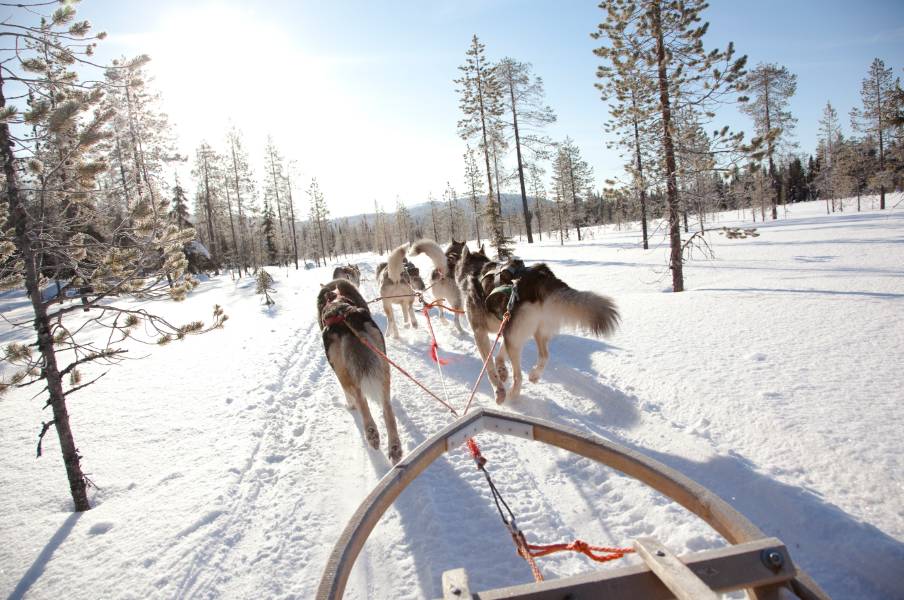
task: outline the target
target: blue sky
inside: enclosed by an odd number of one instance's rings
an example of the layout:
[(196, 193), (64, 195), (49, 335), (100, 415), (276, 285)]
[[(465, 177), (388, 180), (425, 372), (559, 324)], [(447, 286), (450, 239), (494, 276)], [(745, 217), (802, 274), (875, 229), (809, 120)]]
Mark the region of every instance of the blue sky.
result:
[[(186, 152), (204, 138), (218, 144), (230, 119), (244, 131), (252, 153), (260, 156), (266, 134), (272, 134), (287, 156), (296, 161), (299, 187), (316, 175), (336, 216), (370, 209), (376, 199), (386, 206), (441, 195), (448, 180), (461, 190), (463, 142), (457, 137), (458, 99), (453, 85), (472, 34), (478, 33), (491, 60), (508, 56), (531, 63), (545, 81), (548, 101), (560, 118), (548, 133), (557, 140), (571, 135), (594, 168), (598, 183), (621, 170), (618, 156), (605, 148), (602, 127), (608, 115), (593, 86), (598, 60), (591, 53), (597, 43), (589, 35), (604, 14), (594, 2), (529, 2), (512, 0), (447, 2), (182, 2), (162, 0), (152, 2), (83, 1), (79, 12), (112, 36), (99, 50), (102, 57), (146, 52), (152, 55), (157, 81)], [(859, 86), (873, 57), (880, 57), (900, 75), (904, 66), (904, 1), (874, 0), (855, 3), (837, 1), (715, 0), (704, 16), (711, 24), (705, 46), (724, 46), (730, 39), (752, 64), (777, 61), (798, 75), (798, 90), (790, 108), (799, 121), (796, 134), (802, 152), (813, 152), (816, 142), (817, 123), (826, 100), (831, 100), (848, 132), (847, 113), (859, 100)], [(752, 130), (747, 119), (728, 110), (721, 115), (734, 129)]]

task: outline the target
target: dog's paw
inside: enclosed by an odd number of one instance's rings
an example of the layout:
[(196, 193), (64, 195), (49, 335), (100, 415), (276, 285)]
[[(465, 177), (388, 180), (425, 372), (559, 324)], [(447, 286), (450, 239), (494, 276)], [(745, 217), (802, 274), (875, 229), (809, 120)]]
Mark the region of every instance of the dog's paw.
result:
[(388, 454), (390, 460), (393, 465), (397, 464), (401, 458), (403, 453), (402, 452), (401, 443), (397, 442), (390, 445), (389, 449)]
[(506, 392), (503, 386), (496, 389), (496, 403), (500, 405), (504, 403), (506, 399)]
[(375, 449), (379, 449), (380, 443), (380, 438), (379, 433), (375, 425), (372, 425), (365, 428), (365, 436), (368, 443)]
[(529, 376), (529, 381), (532, 383), (536, 383), (540, 381), (541, 377), (541, 372), (534, 369), (530, 371)]

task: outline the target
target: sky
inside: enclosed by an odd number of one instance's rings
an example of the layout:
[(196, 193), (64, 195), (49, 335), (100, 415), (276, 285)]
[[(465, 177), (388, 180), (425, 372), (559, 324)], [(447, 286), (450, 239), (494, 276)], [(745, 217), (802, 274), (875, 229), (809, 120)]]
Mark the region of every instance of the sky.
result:
[[(260, 163), (268, 134), (294, 166), (295, 197), (304, 199), (311, 178), (316, 177), (335, 217), (372, 210), (375, 201), (391, 209), (397, 200), (409, 205), (442, 195), (447, 183), (462, 191), (464, 142), (457, 136), (458, 98), (454, 82), (473, 33), (479, 36), (491, 61), (507, 56), (530, 63), (545, 83), (547, 100), (559, 118), (546, 132), (555, 140), (572, 137), (594, 170), (597, 187), (622, 171), (618, 152), (607, 149), (603, 126), (608, 113), (593, 84), (598, 60), (591, 52), (599, 43), (589, 37), (604, 15), (595, 2), (531, 2), (514, 0), (437, 2), (296, 2), (277, 0), (264, 2), (155, 0), (149, 1), (83, 0), (78, 12), (110, 36), (97, 49), (101, 60), (146, 53), (153, 58), (150, 67), (184, 154), (189, 155), (202, 139), (220, 146), (231, 123), (243, 132), (253, 160)], [(818, 121), (827, 99), (836, 107), (846, 132), (850, 131), (847, 114), (859, 101), (860, 84), (872, 59), (879, 56), (900, 75), (904, 66), (904, 1), (866, 0), (855, 4), (838, 0), (715, 0), (703, 17), (711, 23), (705, 42), (707, 49), (733, 41), (752, 67), (760, 62), (780, 62), (799, 77), (791, 111), (799, 119), (795, 135), (801, 152), (811, 153), (816, 145)], [(729, 107), (719, 114), (726, 124), (751, 134), (751, 122)], [(191, 169), (185, 165), (179, 172), (185, 179)]]

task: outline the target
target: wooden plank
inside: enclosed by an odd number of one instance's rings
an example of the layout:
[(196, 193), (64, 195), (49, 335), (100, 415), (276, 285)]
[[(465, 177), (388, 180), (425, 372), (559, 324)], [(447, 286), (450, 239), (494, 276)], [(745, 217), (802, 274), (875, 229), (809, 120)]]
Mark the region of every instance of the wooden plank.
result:
[[(641, 597), (645, 600), (672, 600), (675, 596), (645, 564), (616, 568), (604, 567), (584, 574), (538, 583), (532, 583), (473, 593), (473, 598), (481, 600), (561, 600), (566, 597), (570, 600), (616, 600)], [(723, 593), (763, 586), (787, 585), (795, 575), (795, 567), (781, 541), (774, 538), (765, 538), (753, 542), (695, 553), (678, 559), (712, 590)], [(763, 550), (778, 552), (782, 557), (782, 566), (777, 570), (767, 567), (761, 558)]]
[(675, 596), (679, 600), (718, 600), (717, 595), (682, 562), (659, 542), (652, 538), (638, 538), (632, 543), (636, 552), (651, 570)]
[(472, 596), (469, 590), (468, 578), (465, 569), (460, 568), (452, 570), (445, 571), (442, 576), (443, 600), (471, 600)]

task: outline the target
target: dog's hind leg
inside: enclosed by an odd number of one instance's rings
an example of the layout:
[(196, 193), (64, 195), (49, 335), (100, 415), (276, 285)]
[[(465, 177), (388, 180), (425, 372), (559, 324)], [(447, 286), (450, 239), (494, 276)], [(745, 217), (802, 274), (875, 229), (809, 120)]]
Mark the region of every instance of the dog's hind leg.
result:
[(537, 332), (534, 337), (538, 350), (538, 359), (536, 364), (531, 370), (529, 374), (529, 381), (535, 383), (539, 381), (546, 366), (549, 358), (549, 338)]
[(399, 462), (402, 456), (402, 449), (397, 429), (396, 421), (391, 404), (390, 385), (390, 374), (388, 364), (384, 363), (381, 401), (383, 416), (386, 428), (388, 440), (388, 455), (390, 460), (393, 465)]
[(495, 358), (496, 369), (499, 377), (502, 382), (506, 381), (508, 377), (508, 370), (505, 362), (506, 358), (506, 345), (504, 341), (500, 348), (499, 352)]
[(369, 408), (367, 401), (358, 385), (355, 385), (353, 389), (354, 395), (361, 413), (362, 420), (364, 427), (364, 434), (367, 441), (371, 447), (378, 450), (380, 445), (380, 438), (379, 433), (371, 414)]
[[(456, 328), (459, 334), (465, 334), (464, 330), (461, 325), (460, 320), (460, 314), (456, 311), (453, 315), (453, 321)], [(461, 310), (461, 306), (454, 307), (458, 310)]]
[(383, 298), (382, 303), (387, 319), (387, 328), (390, 336), (397, 339), (399, 338), (399, 334), (392, 305), (390, 301)]
[(486, 371), (491, 383), (495, 389), (495, 393), (496, 403), (501, 404), (505, 398), (505, 388), (497, 373), (492, 359), (486, 360), (490, 356), (491, 344), (486, 331), (478, 328), (474, 332), (475, 341), (483, 361), (487, 361), (487, 366)]
[(410, 316), (410, 323), (413, 328), (418, 328), (416, 316), (413, 306), (413, 301), (409, 301), (407, 304), (407, 308), (409, 312)]
[(513, 340), (505, 337), (505, 348), (512, 365), (512, 375), (513, 381), (512, 386), (508, 393), (507, 400), (510, 401), (517, 399), (520, 393), (522, 383), (521, 360), (521, 345), (517, 340)]

